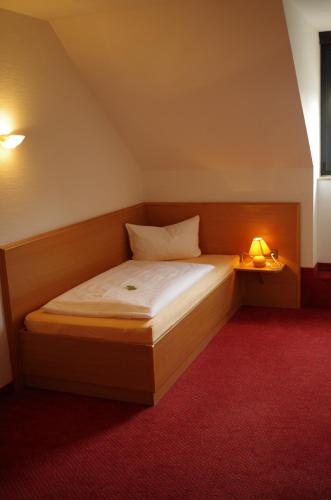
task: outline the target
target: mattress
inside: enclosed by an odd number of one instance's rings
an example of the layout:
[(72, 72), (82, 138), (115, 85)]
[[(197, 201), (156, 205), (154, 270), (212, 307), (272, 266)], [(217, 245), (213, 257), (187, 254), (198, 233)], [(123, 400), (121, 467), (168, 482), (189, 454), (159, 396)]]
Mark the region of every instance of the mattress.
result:
[(196, 283), (166, 306), (154, 317), (150, 319), (128, 319), (63, 315), (49, 313), (40, 309), (29, 314), (25, 320), (26, 329), (30, 332), (52, 335), (58, 335), (81, 338), (90, 338), (135, 344), (153, 345), (190, 312), (212, 291), (233, 275), (233, 267), (238, 264), (239, 257), (231, 255), (203, 255), (196, 258), (180, 261), (213, 265), (212, 269)]
[(145, 261), (129, 260), (102, 273), (64, 293), (50, 301), (42, 307), (44, 311), (57, 314), (96, 317), (129, 318), (152, 318), (167, 305), (202, 278), (206, 274), (212, 270), (213, 266), (208, 264), (172, 261), (168, 262), (158, 261)]

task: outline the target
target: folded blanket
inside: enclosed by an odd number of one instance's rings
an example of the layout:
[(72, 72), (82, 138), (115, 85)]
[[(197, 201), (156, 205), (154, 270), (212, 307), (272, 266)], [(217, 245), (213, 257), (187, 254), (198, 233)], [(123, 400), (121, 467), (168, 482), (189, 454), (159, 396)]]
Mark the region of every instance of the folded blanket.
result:
[(215, 267), (211, 265), (182, 262), (165, 262), (137, 261), (129, 260), (85, 282), (55, 298), (42, 307), (44, 311), (52, 313), (84, 316), (126, 318), (152, 318), (164, 307), (186, 290), (203, 276)]

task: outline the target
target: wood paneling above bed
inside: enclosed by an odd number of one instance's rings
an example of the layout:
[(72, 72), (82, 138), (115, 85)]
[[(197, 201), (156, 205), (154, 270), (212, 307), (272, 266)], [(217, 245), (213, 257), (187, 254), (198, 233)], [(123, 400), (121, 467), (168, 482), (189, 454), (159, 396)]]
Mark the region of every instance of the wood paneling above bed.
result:
[(195, 215), (200, 215), (200, 244), (202, 252), (208, 254), (222, 253), (227, 254), (236, 254), (248, 251), (253, 237), (262, 236), (268, 243), (271, 248), (279, 248), (281, 253), (298, 264), (299, 256), (299, 203), (146, 203), (147, 216), (148, 224), (161, 226), (175, 223)]
[(253, 305), (279, 307), (300, 307), (300, 203), (154, 203), (146, 203), (147, 218), (149, 225), (169, 225), (198, 214), (200, 215), (200, 244), (202, 252), (208, 254), (240, 254), (248, 251), (253, 237), (262, 236), (267, 242), (270, 248), (279, 250), (280, 260), (286, 264), (284, 271), (270, 276), (263, 276), (263, 280), (255, 273), (246, 273), (242, 277), (245, 287), (243, 303), (247, 305)]

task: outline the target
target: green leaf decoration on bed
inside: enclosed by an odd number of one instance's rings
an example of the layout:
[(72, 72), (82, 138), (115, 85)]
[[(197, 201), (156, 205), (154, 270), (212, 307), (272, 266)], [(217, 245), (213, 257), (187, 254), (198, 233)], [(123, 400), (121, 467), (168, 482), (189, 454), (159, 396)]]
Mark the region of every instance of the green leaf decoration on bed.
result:
[(132, 285), (128, 284), (130, 285), (126, 285), (126, 289), (129, 290), (136, 290), (137, 289), (136, 286)]

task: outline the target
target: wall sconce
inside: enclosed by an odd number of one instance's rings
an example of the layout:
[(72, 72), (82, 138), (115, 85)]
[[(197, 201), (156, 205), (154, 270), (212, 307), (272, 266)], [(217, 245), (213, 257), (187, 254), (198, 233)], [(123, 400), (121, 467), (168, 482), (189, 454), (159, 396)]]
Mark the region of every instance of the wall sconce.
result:
[(14, 149), (24, 141), (25, 137), (24, 135), (7, 134), (5, 135), (0, 135), (0, 145), (5, 148), (8, 149)]
[(252, 241), (249, 252), (249, 255), (252, 257), (254, 266), (260, 268), (265, 267), (266, 261), (265, 256), (270, 255), (271, 251), (264, 239), (260, 237), (255, 237)]

